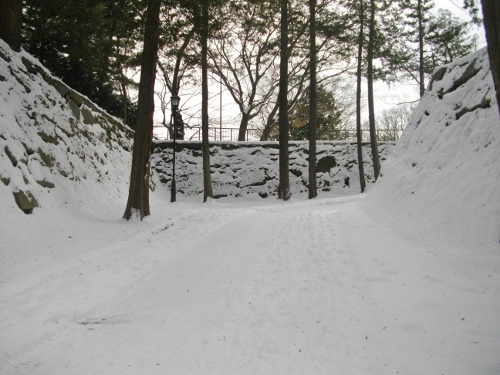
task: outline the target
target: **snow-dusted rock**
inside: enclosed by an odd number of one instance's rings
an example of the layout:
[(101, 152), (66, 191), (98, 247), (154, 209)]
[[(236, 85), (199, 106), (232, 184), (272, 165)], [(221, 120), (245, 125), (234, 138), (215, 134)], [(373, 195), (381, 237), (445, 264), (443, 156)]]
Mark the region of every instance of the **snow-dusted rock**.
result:
[[(94, 200), (105, 199), (106, 194), (113, 194), (119, 181), (128, 178), (129, 169), (132, 131), (119, 120), (111, 116), (94, 104), (87, 98), (73, 90), (51, 74), (35, 59), (25, 52), (17, 53), (13, 51), (0, 39), (0, 182), (0, 190), (11, 190), (10, 199), (1, 201), (2, 212), (16, 211), (16, 204), (24, 213), (31, 213), (34, 207), (63, 203), (74, 198), (76, 189), (87, 198), (81, 204), (97, 204)], [(93, 189), (96, 183), (102, 183), (103, 189)]]
[[(279, 147), (277, 142), (212, 142), (211, 147), (211, 167), (213, 188), (215, 197), (259, 196), (263, 198), (277, 195), (279, 172)], [(317, 141), (317, 183), (320, 194), (330, 192), (335, 195), (360, 192), (356, 142)], [(176, 148), (176, 185), (179, 193), (188, 196), (197, 195), (203, 192), (201, 143), (197, 142), (185, 142), (179, 141)], [(303, 142), (289, 142), (290, 176), (290, 187), (292, 195), (307, 194), (308, 188), (308, 141)], [(172, 177), (172, 142), (158, 141), (155, 146), (152, 162), (154, 181), (165, 186), (160, 187), (169, 190)], [(374, 183), (371, 163), (371, 151), (369, 143), (364, 143), (363, 148), (365, 171), (365, 178), (368, 184)], [(385, 160), (393, 143), (381, 143), (379, 147), (381, 160)]]
[(393, 155), (382, 166), (383, 174), (372, 191), (368, 202), (378, 213), (390, 208), (390, 215), (400, 221), (410, 217), (422, 224), (428, 233), (438, 231), (450, 233), (453, 238), (479, 245), (483, 243), (498, 243), (500, 230), (500, 122), (486, 48), (457, 60), (450, 64), (436, 69), (428, 91), (423, 97), (410, 122), (394, 150)]

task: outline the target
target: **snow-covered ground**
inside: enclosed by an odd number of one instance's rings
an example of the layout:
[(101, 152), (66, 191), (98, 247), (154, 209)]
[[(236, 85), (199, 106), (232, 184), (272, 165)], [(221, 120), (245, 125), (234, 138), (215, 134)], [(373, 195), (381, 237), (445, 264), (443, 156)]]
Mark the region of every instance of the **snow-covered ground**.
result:
[[(90, 164), (108, 178), (96, 183), (58, 179), (50, 194), (40, 195), (40, 206), (27, 216), (12, 203), (12, 185), (0, 184), (1, 203), (0, 224), (0, 374), (346, 374), (500, 374), (500, 193), (500, 123), (495, 101), (489, 108), (470, 111), (456, 120), (456, 108), (472, 108), (478, 96), (492, 100), (491, 79), (487, 73), (484, 51), (448, 67), (449, 74), (434, 84), (393, 155), (383, 165), (383, 178), (366, 194), (337, 197), (332, 193), (323, 193), (315, 200), (295, 195), (290, 203), (272, 199), (223, 199), (202, 204), (200, 198), (179, 196), (175, 204), (169, 203), (169, 192), (159, 186), (151, 196), (152, 215), (143, 221), (122, 221), (127, 189), (125, 175), (130, 162), (118, 148), (107, 153), (110, 165)], [(459, 88), (446, 93), (474, 57), (483, 69)], [(12, 167), (1, 152), (2, 174), (14, 173)], [(9, 100), (13, 105), (26, 93), (12, 89)], [(13, 126), (1, 115), (2, 131)], [(442, 86), (444, 99), (435, 98)]]

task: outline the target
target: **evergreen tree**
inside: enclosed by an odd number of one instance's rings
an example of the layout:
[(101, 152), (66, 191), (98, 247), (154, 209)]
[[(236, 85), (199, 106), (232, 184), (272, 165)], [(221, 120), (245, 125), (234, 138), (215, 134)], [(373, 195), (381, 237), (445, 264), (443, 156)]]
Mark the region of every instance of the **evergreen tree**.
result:
[(21, 49), (22, 18), (22, 0), (2, 0), (0, 3), (0, 39), (3, 39), (14, 51), (19, 52)]
[(433, 0), (403, 0), (401, 4), (403, 12), (406, 18), (401, 33), (402, 37), (393, 41), (388, 57), (388, 63), (389, 69), (398, 74), (397, 80), (409, 78), (418, 84), (420, 97), (424, 95), (426, 84), (426, 77), (431, 74), (436, 67), (468, 54), (474, 50), (475, 40), (470, 34), (470, 24), (455, 17), (447, 10), (439, 9), (437, 16), (432, 12), (435, 10)]
[[(315, 140), (337, 140), (342, 139), (342, 131), (346, 126), (350, 119), (352, 114), (351, 103), (351, 98), (345, 103), (341, 101), (338, 95), (340, 90), (345, 90), (342, 86), (321, 84), (317, 85), (316, 96), (314, 108), (316, 113), (316, 123)], [(310, 130), (311, 114), (311, 106), (313, 102), (310, 97), (310, 87), (305, 96), (300, 99), (289, 112), (289, 138), (292, 140), (310, 140), (312, 133)]]
[(424, 64), (424, 40), (427, 27), (426, 26), (430, 20), (429, 16), (430, 16), (429, 12), (434, 6), (433, 0), (402, 0), (403, 7), (407, 10), (406, 15), (408, 21), (405, 23), (411, 28), (407, 35), (408, 39), (413, 43), (416, 43), (418, 52), (418, 80), (420, 97), (424, 96), (425, 88), (425, 74), (426, 70)]
[(124, 111), (132, 108), (123, 88), (130, 83), (124, 73), (125, 67), (137, 64), (140, 60), (131, 58), (135, 46), (141, 37), (143, 8), (142, 3), (135, 0), (125, 0), (119, 3), (113, 0), (90, 0), (83, 2), (75, 0), (25, 0), (23, 43), (26, 50), (40, 60), (52, 73), (60, 78), (67, 84), (88, 97), (113, 115), (125, 118), (129, 125), (133, 125), (133, 118)]

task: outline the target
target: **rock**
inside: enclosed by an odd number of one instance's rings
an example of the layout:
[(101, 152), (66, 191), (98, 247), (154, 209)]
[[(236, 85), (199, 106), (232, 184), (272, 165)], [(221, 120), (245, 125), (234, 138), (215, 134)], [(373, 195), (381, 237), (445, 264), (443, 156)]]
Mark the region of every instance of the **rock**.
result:
[(4, 149), (5, 152), (11, 162), (14, 167), (16, 167), (18, 163), (18, 161), (15, 157), (11, 151), (10, 151), (8, 146), (5, 146)]
[(38, 207), (38, 203), (35, 197), (28, 191), (26, 192), (22, 191), (18, 191), (13, 193), (16, 203), (21, 210), (26, 214), (30, 214), (32, 213), (34, 208)]
[(329, 173), (331, 169), (337, 166), (337, 165), (335, 157), (331, 156), (326, 156), (322, 158), (317, 162), (317, 164), (316, 169), (317, 173)]

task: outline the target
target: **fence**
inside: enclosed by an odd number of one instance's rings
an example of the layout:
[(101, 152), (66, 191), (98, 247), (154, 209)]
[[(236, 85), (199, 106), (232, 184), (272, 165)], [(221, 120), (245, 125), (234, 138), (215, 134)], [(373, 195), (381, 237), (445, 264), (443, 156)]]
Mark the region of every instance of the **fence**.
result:
[[(238, 139), (239, 129), (233, 128), (209, 127), (209, 141), (237, 141)], [(193, 127), (186, 127), (184, 129), (184, 140), (201, 141), (202, 137), (201, 127), (197, 126)], [(376, 130), (378, 141), (393, 141), (399, 139), (401, 133), (387, 130)], [(166, 140), (171, 139), (168, 128), (164, 126), (154, 126), (153, 134), (156, 139)], [(340, 130), (335, 140), (352, 141), (356, 141), (356, 130)], [(260, 141), (262, 133), (262, 130), (256, 129), (247, 129), (246, 134), (245, 141)], [(362, 130), (362, 140), (365, 142), (370, 140), (369, 130)]]
[[(238, 141), (239, 129), (234, 128), (209, 127), (209, 141)], [(185, 126), (184, 131), (184, 140), (201, 141), (202, 139), (202, 134), (201, 127), (197, 126), (191, 127)], [(167, 140), (171, 138), (168, 128), (163, 126), (154, 126), (154, 137), (158, 139)], [(245, 141), (260, 141), (262, 131), (255, 129), (247, 129), (246, 134)]]

